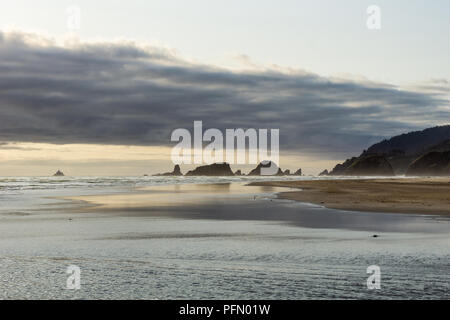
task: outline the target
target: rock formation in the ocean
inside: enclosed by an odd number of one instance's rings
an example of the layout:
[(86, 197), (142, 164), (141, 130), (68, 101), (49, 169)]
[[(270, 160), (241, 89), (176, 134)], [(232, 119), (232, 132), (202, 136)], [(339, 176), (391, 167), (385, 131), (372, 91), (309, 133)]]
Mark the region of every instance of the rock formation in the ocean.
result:
[(293, 175), (296, 175), (301, 176), (302, 174), (302, 169), (300, 168), (296, 171), (295, 172)]
[(237, 170), (234, 174), (237, 176), (241, 176), (242, 174), (241, 170)]
[(286, 176), (290, 175), (290, 171), (291, 170), (287, 169), (283, 172), (283, 175), (287, 175)]
[(180, 167), (178, 164), (174, 166), (174, 170), (171, 172), (164, 173), (160, 174), (156, 174), (155, 176), (182, 176), (183, 174), (182, 175)]
[(392, 167), (385, 157), (377, 155), (369, 155), (356, 158), (356, 157), (346, 160), (343, 164), (339, 164), (328, 174), (333, 175), (360, 176), (362, 175), (367, 176), (393, 176), (394, 174)]
[[(262, 162), (258, 164), (258, 166), (254, 169), (250, 171), (249, 176), (257, 176), (261, 175), (261, 168), (268, 168), (272, 166), (272, 161), (262, 161)], [(273, 175), (277, 175), (279, 176), (283, 175), (283, 171), (278, 167), (276, 163), (273, 162), (273, 164), (276, 168), (277, 169), (276, 171), (277, 173)]]
[(450, 176), (450, 151), (445, 151), (441, 152), (437, 151), (431, 151), (420, 157), (410, 164), (405, 175), (410, 176)]
[(320, 176), (325, 176), (329, 175), (329, 173), (327, 169), (323, 170), (319, 175)]
[(234, 176), (234, 174), (231, 169), (230, 165), (227, 163), (215, 163), (208, 165), (200, 166), (186, 173), (186, 176)]
[(59, 170), (52, 176), (65, 176), (63, 172)]

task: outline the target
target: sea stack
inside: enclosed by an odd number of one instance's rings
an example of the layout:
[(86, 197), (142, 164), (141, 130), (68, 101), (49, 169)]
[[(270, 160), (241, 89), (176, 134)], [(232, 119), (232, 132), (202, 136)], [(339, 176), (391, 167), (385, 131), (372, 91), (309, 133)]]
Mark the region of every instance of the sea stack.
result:
[(302, 169), (300, 168), (296, 171), (295, 171), (294, 175), (296, 175), (301, 176), (302, 174)]
[(174, 171), (165, 173), (159, 174), (154, 175), (156, 176), (182, 176), (183, 174), (182, 175), (180, 167), (177, 163), (177, 165), (175, 165), (173, 170)]
[(59, 170), (52, 176), (65, 176), (63, 172)]
[[(263, 162), (259, 163), (257, 167), (251, 171), (250, 172), (248, 175), (251, 176), (257, 176), (261, 175), (261, 169), (264, 168), (268, 168), (272, 166), (272, 161), (261, 161)], [(276, 163), (273, 163), (273, 164), (277, 169), (277, 173), (273, 175), (283, 175), (283, 174), (282, 170), (278, 167)]]
[(213, 163), (215, 164), (200, 166), (198, 167), (193, 170), (187, 172), (185, 176), (234, 176), (234, 174), (231, 169), (230, 165), (227, 163)]

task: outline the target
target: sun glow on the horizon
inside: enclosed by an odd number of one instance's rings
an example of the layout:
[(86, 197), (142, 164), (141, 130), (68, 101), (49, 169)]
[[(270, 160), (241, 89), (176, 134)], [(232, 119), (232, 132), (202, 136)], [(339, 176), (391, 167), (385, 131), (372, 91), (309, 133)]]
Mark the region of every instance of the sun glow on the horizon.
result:
[[(41, 176), (52, 175), (57, 170), (61, 170), (68, 175), (75, 176), (115, 176), (153, 174), (161, 172), (171, 171), (174, 165), (170, 159), (171, 146), (150, 146), (83, 144), (59, 144), (24, 142), (7, 142), (0, 144), (0, 176)], [(305, 174), (315, 174), (326, 168), (331, 168), (337, 161), (333, 159), (323, 160), (298, 153), (281, 153), (280, 160), (280, 168), (294, 170), (301, 168)], [(245, 172), (257, 166), (253, 164), (239, 165), (231, 165), (234, 170), (241, 169)], [(183, 173), (197, 166), (196, 163), (192, 165), (182, 165)]]

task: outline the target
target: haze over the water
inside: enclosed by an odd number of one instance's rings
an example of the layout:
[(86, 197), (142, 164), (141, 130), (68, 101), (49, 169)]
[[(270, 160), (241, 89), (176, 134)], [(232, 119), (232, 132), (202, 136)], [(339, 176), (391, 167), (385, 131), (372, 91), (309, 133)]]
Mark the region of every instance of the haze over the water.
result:
[[(280, 128), (281, 167), (293, 170), (301, 167), (304, 173), (316, 173), (360, 152), (371, 144), (392, 135), (448, 123), (449, 115), (450, 44), (448, 37), (450, 26), (448, 1), (376, 1), (381, 10), (381, 30), (369, 30), (366, 25), (368, 7), (373, 2), (350, 0), (343, 3), (335, 1), (193, 1), (185, 2), (163, 1), (79, 1), (75, 3), (48, 0), (32, 2), (20, 0), (3, 4), (0, 13), (0, 81), (5, 90), (0, 93), (0, 175), (46, 175), (60, 169), (71, 175), (136, 175), (170, 171), (170, 133), (178, 127), (192, 129), (193, 120), (202, 120), (205, 128)], [(80, 29), (68, 31), (66, 8), (74, 4), (81, 9)]]

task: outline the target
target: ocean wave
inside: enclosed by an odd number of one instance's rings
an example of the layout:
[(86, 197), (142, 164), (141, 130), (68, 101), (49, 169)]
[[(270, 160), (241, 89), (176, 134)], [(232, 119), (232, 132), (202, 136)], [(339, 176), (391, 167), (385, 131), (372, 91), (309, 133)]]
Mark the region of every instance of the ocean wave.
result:
[(140, 187), (164, 185), (185, 184), (203, 184), (226, 183), (239, 182), (270, 181), (303, 180), (327, 180), (364, 178), (368, 177), (347, 177), (301, 176), (261, 176), (207, 177), (203, 176), (195, 177), (187, 177), (183, 176), (179, 177), (143, 176), (131, 176), (123, 177), (112, 176), (108, 177), (6, 177), (0, 178), (0, 192), (10, 192), (32, 190), (48, 190), (72, 188), (93, 188)]

